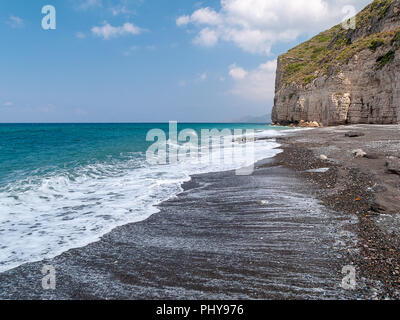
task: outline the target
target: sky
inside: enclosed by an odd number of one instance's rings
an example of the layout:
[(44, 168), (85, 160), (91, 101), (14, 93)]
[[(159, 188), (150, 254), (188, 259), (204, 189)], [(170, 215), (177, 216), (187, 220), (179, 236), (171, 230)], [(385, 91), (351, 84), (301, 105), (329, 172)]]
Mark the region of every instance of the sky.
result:
[[(0, 4), (0, 35), (2, 42), (0, 53), (0, 122), (163, 122), (176, 120), (182, 122), (209, 122), (232, 121), (249, 116), (261, 116), (271, 112), (273, 103), (277, 57), (291, 48), (341, 21), (367, 5), (369, 0), (162, 0), (2, 0)], [(44, 30), (42, 26), (42, 7), (50, 4), (56, 9), (56, 29)]]

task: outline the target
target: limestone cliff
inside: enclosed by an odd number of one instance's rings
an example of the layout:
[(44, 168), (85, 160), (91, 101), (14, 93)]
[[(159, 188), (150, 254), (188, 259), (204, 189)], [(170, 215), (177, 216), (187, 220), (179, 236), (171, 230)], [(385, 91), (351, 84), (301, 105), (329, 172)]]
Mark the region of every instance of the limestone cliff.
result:
[(274, 106), (271, 119), (282, 124), (295, 123), (302, 121), (316, 121), (326, 126), (342, 124), (367, 123), (389, 124), (400, 123), (400, 0), (375, 0), (356, 16), (356, 29), (345, 30), (341, 25), (336, 26), (331, 29), (320, 34), (279, 57), (276, 80), (276, 90)]

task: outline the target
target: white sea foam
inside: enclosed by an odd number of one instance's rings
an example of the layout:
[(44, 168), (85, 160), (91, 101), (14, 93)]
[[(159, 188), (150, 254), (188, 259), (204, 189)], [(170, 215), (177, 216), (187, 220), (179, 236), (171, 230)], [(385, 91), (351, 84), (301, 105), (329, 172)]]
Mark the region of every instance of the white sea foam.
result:
[[(222, 161), (217, 163), (195, 163), (189, 159), (175, 164), (155, 166), (149, 166), (143, 157), (139, 158), (135, 155), (132, 159), (109, 164), (99, 163), (77, 168), (71, 172), (55, 172), (51, 174), (32, 176), (24, 180), (14, 182), (0, 189), (0, 273), (28, 262), (54, 257), (72, 248), (81, 247), (96, 241), (102, 236), (118, 226), (144, 220), (157, 211), (156, 205), (172, 197), (182, 191), (181, 184), (191, 179), (189, 175), (238, 169), (236, 163), (241, 163), (242, 158), (228, 165)], [(284, 133), (277, 131), (270, 130), (257, 133), (257, 137), (270, 137), (271, 139), (256, 141), (254, 149), (254, 162), (274, 156), (281, 151), (275, 148), (280, 147), (273, 138)]]

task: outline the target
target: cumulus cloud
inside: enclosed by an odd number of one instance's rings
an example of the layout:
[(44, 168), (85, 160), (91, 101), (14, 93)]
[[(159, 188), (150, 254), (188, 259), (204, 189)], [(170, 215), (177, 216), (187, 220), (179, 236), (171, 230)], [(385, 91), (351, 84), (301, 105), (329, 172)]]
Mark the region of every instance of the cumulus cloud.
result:
[(106, 23), (102, 26), (96, 26), (91, 29), (91, 30), (93, 34), (106, 40), (108, 40), (112, 38), (118, 37), (126, 35), (136, 35), (140, 34), (145, 30), (138, 27), (131, 23), (125, 23), (124, 25), (120, 26), (113, 26), (108, 23), (104, 22)]
[(272, 60), (260, 65), (255, 69), (249, 71), (235, 65), (230, 66), (229, 74), (234, 82), (233, 88), (231, 89), (230, 93), (238, 96), (244, 99), (259, 102), (264, 102), (266, 103), (272, 100), (274, 95), (274, 89), (275, 75), (277, 63), (276, 60)]
[(206, 47), (211, 47), (215, 45), (218, 41), (218, 36), (217, 32), (211, 29), (207, 28), (206, 28), (202, 30), (201, 30), (197, 37), (194, 39), (194, 43)]
[(234, 64), (230, 66), (230, 68), (229, 75), (235, 80), (239, 80), (243, 79), (247, 76), (248, 72), (242, 68), (241, 67), (237, 67), (236, 64)]
[(194, 23), (200, 24), (213, 25), (218, 25), (223, 22), (222, 21), (222, 17), (217, 12), (207, 7), (206, 8), (202, 8), (194, 12), (190, 18), (190, 21)]
[(368, 4), (371, 0), (287, 0), (283, 3), (279, 0), (221, 0), (221, 9), (217, 11), (208, 7), (198, 9), (190, 15), (183, 15), (176, 20), (176, 24), (180, 27), (191, 25), (199, 30), (194, 40), (196, 44), (209, 47), (215, 45), (220, 41), (231, 42), (247, 52), (265, 54), (269, 53), (272, 45), (281, 41), (293, 41), (302, 34), (311, 34), (340, 22), (345, 17), (342, 10), (345, 5), (353, 5), (358, 10)]
[(190, 23), (190, 16), (186, 16), (186, 15), (184, 16), (180, 16), (176, 21), (177, 26), (184, 26)]

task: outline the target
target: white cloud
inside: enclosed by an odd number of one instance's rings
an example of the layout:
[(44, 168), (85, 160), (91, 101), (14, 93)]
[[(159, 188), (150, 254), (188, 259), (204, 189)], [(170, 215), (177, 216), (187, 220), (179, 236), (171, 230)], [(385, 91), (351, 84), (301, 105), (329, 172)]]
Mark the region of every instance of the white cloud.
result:
[(137, 11), (128, 9), (125, 5), (118, 5), (120, 6), (115, 6), (110, 8), (110, 10), (113, 16), (124, 15), (133, 15), (137, 13), (135, 12)]
[(91, 29), (92, 33), (97, 36), (101, 37), (106, 40), (117, 37), (127, 35), (136, 35), (141, 34), (144, 30), (138, 27), (131, 23), (125, 23), (124, 25), (120, 26), (113, 26), (108, 23), (104, 22), (106, 23), (104, 25), (100, 27), (96, 26)]
[(199, 32), (194, 41), (196, 44), (209, 47), (216, 45), (220, 41), (231, 42), (247, 52), (254, 53), (269, 54), (272, 45), (278, 42), (294, 40), (302, 34), (314, 34), (342, 21), (344, 17), (342, 10), (345, 5), (354, 5), (358, 11), (370, 2), (370, 0), (287, 0), (283, 2), (279, 0), (221, 0), (221, 9), (217, 11), (208, 7), (198, 9), (190, 15), (183, 15), (176, 20), (176, 24), (181, 27), (192, 24), (195, 28), (199, 28)]
[(242, 68), (241, 67), (237, 67), (235, 63), (234, 65), (231, 65), (230, 68), (229, 75), (235, 80), (240, 80), (245, 78), (248, 74), (248, 72)]
[(206, 28), (202, 30), (201, 30), (197, 37), (194, 39), (194, 43), (205, 47), (211, 47), (215, 45), (218, 41), (218, 36), (217, 32), (211, 29), (207, 28)]
[(217, 25), (221, 23), (222, 19), (220, 15), (215, 11), (214, 10), (207, 7), (198, 10), (194, 12), (190, 18), (190, 21), (194, 23), (200, 24), (213, 25)]
[(20, 28), (24, 27), (24, 20), (21, 18), (20, 17), (11, 15), (7, 21), (7, 25), (8, 24), (13, 28)]
[(14, 104), (12, 102), (8, 101), (4, 103), (3, 106), (6, 107), (12, 107)]
[(188, 16), (183, 16), (179, 17), (176, 21), (177, 26), (184, 26), (190, 23), (190, 17)]
[(247, 100), (267, 103), (273, 100), (274, 93), (275, 73), (277, 64), (276, 60), (272, 60), (260, 65), (255, 70), (246, 70), (235, 65), (230, 66), (229, 74), (234, 81), (234, 85), (230, 92), (230, 93)]

